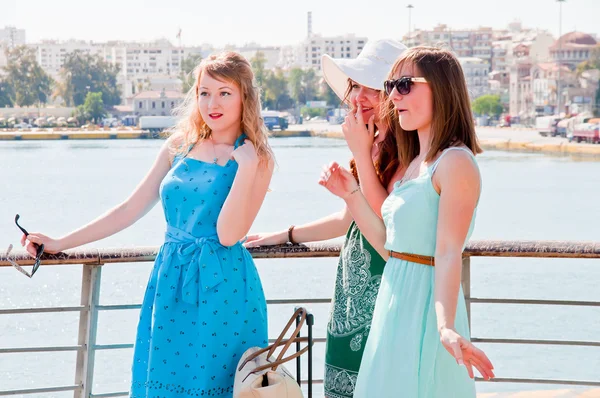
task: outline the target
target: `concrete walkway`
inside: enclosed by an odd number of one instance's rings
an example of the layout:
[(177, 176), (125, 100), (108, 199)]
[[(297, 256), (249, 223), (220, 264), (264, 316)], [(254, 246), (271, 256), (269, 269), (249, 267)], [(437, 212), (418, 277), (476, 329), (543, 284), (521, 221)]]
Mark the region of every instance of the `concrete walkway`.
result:
[[(490, 127), (478, 127), (477, 134), (484, 149), (490, 150), (492, 149), (527, 152), (536, 152), (561, 155), (581, 155), (595, 157), (600, 157), (600, 145), (596, 144), (579, 143), (569, 143), (566, 138), (558, 137), (543, 137), (535, 130), (529, 129), (496, 128)], [(314, 136), (319, 136), (329, 138), (342, 138), (341, 125), (332, 125), (325, 123), (310, 123), (301, 125), (290, 125), (288, 131), (299, 131), (312, 132)]]
[(600, 389), (592, 389), (585, 391), (576, 391), (563, 389), (561, 390), (554, 390), (536, 391), (505, 393), (481, 393), (476, 396), (479, 398), (574, 398), (600, 398)]

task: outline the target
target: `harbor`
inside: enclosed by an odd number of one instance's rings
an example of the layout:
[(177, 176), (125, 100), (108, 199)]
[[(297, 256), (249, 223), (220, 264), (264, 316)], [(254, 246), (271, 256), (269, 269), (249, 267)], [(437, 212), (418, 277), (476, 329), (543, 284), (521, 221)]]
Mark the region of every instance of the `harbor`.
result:
[[(597, 0), (508, 1), (494, 11), (477, 1), (344, 4), (311, 1), (289, 7), (283, 3), (145, 2), (64, 3), (12, 0), (4, 6), (0, 32), (0, 388), (0, 398), (136, 398), (239, 397), (241, 388), (253, 396), (328, 398), (600, 398), (600, 205), (600, 88), (600, 38)], [(286, 363), (285, 394), (274, 393), (274, 376), (247, 377), (248, 348), (280, 343), (281, 329), (306, 315), (306, 325), (291, 334), (302, 338), (264, 359), (300, 355)], [(458, 162), (464, 151), (454, 151), (441, 162), (444, 148), (466, 145), (472, 162)], [(371, 120), (385, 136), (367, 138), (362, 125)], [(355, 171), (340, 185), (338, 166)], [(370, 148), (377, 176), (368, 170)], [(383, 188), (370, 185), (369, 176), (380, 179)], [(380, 248), (385, 237), (389, 259)]]
[[(477, 127), (477, 133), (482, 147), (487, 150), (497, 150), (527, 152), (537, 152), (546, 154), (600, 157), (600, 145), (596, 144), (569, 142), (565, 137), (554, 137), (542, 136), (534, 128), (511, 128)], [(163, 139), (166, 134), (131, 128), (105, 128), (97, 130), (65, 129), (32, 129), (28, 131), (0, 131), (0, 141), (61, 140), (117, 140), (148, 139)], [(333, 125), (325, 123), (311, 123), (299, 125), (291, 125), (285, 130), (275, 130), (270, 132), (271, 136), (276, 138), (291, 137), (314, 137), (344, 139), (340, 125)]]
[[(477, 381), (477, 391), (483, 398), (593, 397), (598, 393), (599, 345), (596, 332), (600, 329), (597, 282), (600, 278), (597, 253), (599, 208), (588, 197), (599, 192), (588, 183), (600, 172), (600, 164), (591, 157), (551, 156), (534, 152), (509, 152), (490, 149), (478, 156), (484, 185), (471, 247), (470, 282), (472, 337), (494, 341), (479, 343), (493, 360), (500, 383)], [(45, 259), (35, 277), (29, 280), (0, 258), (0, 390), (13, 397), (80, 397), (84, 383), (76, 377), (77, 359), (85, 350), (83, 340), (79, 340), (81, 319), (93, 307), (83, 303), (82, 284), (84, 270), (101, 269), (94, 373), (91, 388), (94, 395), (126, 392), (138, 310), (157, 247), (164, 238), (164, 218), (158, 206), (132, 228), (76, 251), (69, 251), (70, 258)], [(91, 219), (126, 197), (151, 165), (162, 144), (161, 140), (0, 141), (0, 156), (11, 167), (0, 169), (0, 178), (5, 195), (0, 198), (0, 219), (11, 220), (19, 212), (26, 227), (58, 236)], [(334, 160), (346, 165), (351, 155), (343, 140), (314, 137), (271, 138), (278, 165), (268, 195), (251, 232), (279, 230), (339, 211), (342, 204), (316, 183), (322, 165)], [(274, 338), (296, 305), (305, 305), (315, 316), (314, 338), (324, 338), (340, 239), (327, 244), (327, 254), (300, 247), (254, 254), (268, 301), (292, 300), (285, 304), (269, 304), (270, 338)], [(1, 241), (18, 247), (19, 232), (11, 221), (0, 224)], [(314, 359), (314, 379), (323, 379), (324, 343), (316, 341)], [(517, 379), (544, 379), (556, 382), (581, 382), (585, 385), (520, 383)], [(16, 250), (11, 256), (26, 267), (32, 261)], [(25, 394), (23, 390), (37, 390), (59, 387), (71, 390)], [(321, 385), (314, 384), (315, 397), (320, 397)], [(41, 182), (32, 187), (32, 175)], [(23, 195), (34, 188), (36, 195)], [(487, 303), (506, 299), (508, 303)], [(308, 197), (315, 206), (306, 206)], [(65, 195), (65, 189), (78, 194)]]

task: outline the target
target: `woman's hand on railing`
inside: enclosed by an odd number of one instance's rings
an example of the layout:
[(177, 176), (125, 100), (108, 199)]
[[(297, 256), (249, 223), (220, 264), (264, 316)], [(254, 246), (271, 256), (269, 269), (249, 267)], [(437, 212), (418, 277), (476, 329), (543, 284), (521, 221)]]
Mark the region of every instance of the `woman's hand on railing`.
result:
[(287, 230), (285, 231), (270, 233), (261, 233), (250, 235), (248, 235), (246, 240), (243, 245), (247, 248), (262, 246), (269, 246), (283, 244), (287, 242), (288, 234)]
[(21, 240), (21, 244), (32, 257), (36, 257), (37, 253), (37, 249), (36, 245), (44, 244), (44, 253), (55, 254), (60, 252), (65, 249), (61, 248), (60, 240), (54, 239), (43, 234), (36, 232), (28, 235), (23, 234)]
[(453, 329), (444, 327), (440, 331), (440, 338), (441, 342), (445, 348), (455, 359), (459, 365), (464, 365), (468, 372), (470, 378), (474, 378), (473, 367), (477, 369), (484, 379), (488, 380), (495, 377), (492, 363), (483, 351), (476, 347), (469, 341), (463, 337)]

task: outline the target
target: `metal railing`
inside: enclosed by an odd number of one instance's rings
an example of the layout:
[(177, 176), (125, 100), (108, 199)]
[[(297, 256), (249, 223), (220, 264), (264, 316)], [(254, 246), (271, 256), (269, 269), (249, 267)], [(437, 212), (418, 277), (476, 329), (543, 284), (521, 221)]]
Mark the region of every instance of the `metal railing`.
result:
[[(96, 350), (105, 350), (131, 348), (134, 344), (97, 344), (97, 328), (99, 311), (139, 309), (142, 305), (101, 305), (99, 301), (102, 267), (106, 263), (153, 262), (158, 251), (157, 247), (129, 250), (81, 250), (53, 255), (44, 255), (43, 266), (82, 264), (81, 302), (79, 306), (38, 308), (0, 309), (0, 315), (15, 314), (79, 312), (79, 328), (77, 345), (6, 348), (0, 348), (0, 355), (10, 353), (77, 352), (75, 379), (72, 385), (55, 386), (51, 387), (0, 391), (0, 396), (41, 393), (73, 391), (75, 398), (128, 396), (128, 392), (119, 392), (96, 394), (92, 392), (95, 359)], [(471, 257), (555, 258), (600, 258), (600, 243), (592, 242), (518, 241), (472, 241), (465, 249), (462, 272), (462, 286), (466, 300), (468, 317), (471, 324), (471, 307), (473, 303), (577, 306), (582, 307), (600, 307), (600, 302), (588, 301), (512, 299), (471, 297)], [(277, 246), (251, 249), (254, 259), (277, 258), (303, 258), (334, 257), (339, 255), (339, 245), (315, 245)], [(479, 343), (552, 345), (566, 346), (600, 347), (600, 341), (584, 341), (484, 338), (473, 337), (471, 341)], [(593, 386), (600, 386), (600, 381), (512, 378), (497, 377), (492, 382), (501, 382)], [(288, 304), (325, 304), (331, 302), (331, 298), (299, 299), (278, 299), (266, 300), (269, 305)], [(16, 254), (15, 261), (21, 265), (31, 265), (34, 261), (24, 252)], [(0, 255), (0, 267), (11, 267), (4, 255)], [(319, 343), (325, 342), (324, 336), (313, 340)], [(313, 383), (323, 383), (321, 378)]]

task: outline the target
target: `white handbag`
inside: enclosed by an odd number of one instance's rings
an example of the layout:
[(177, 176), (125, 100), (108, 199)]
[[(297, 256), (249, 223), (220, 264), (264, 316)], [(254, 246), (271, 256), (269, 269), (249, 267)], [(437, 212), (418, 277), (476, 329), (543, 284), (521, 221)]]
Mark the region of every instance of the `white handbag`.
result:
[[(233, 398), (304, 398), (298, 383), (290, 373), (282, 364), (296, 358), (310, 349), (308, 345), (295, 353), (284, 358), (285, 352), (294, 343), (309, 341), (307, 337), (296, 338), (307, 317), (307, 309), (299, 308), (294, 314), (275, 342), (275, 343), (265, 348), (253, 347), (247, 350), (242, 356), (238, 364), (235, 376)], [(300, 320), (290, 339), (284, 340), (284, 337), (298, 316), (300, 316)], [(276, 359), (271, 358), (278, 347), (283, 347)]]

